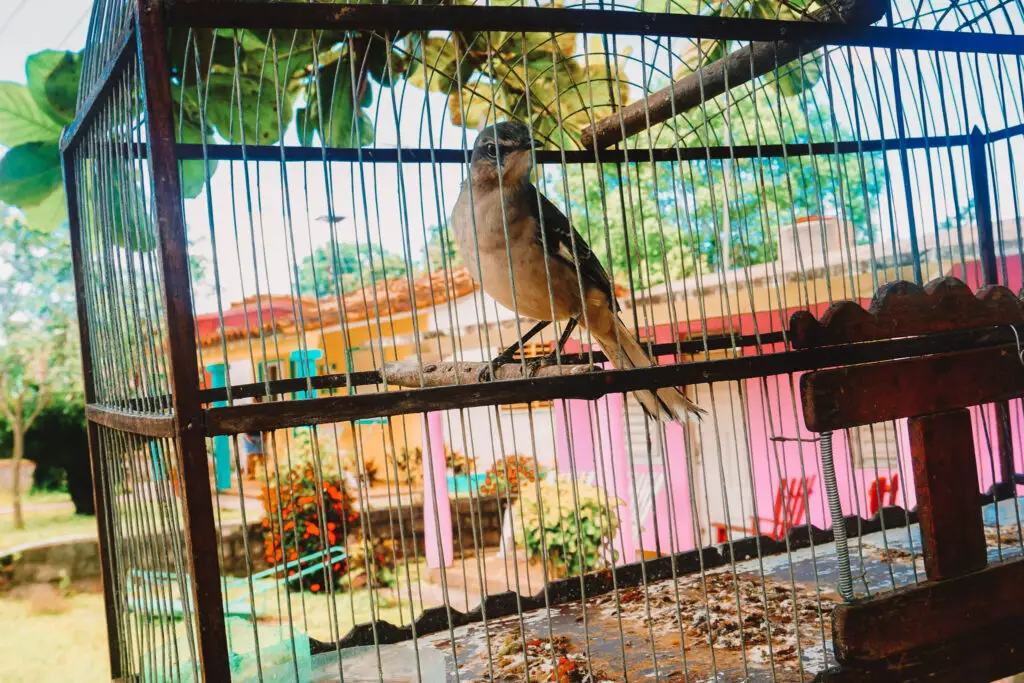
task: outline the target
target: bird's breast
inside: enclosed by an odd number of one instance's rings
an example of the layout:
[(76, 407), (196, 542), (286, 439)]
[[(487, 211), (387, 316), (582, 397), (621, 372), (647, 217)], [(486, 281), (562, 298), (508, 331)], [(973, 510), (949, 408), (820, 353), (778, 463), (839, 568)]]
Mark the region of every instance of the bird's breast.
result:
[(465, 262), (471, 273), (487, 294), (504, 306), (522, 315), (541, 320), (552, 319), (552, 307), (556, 318), (563, 319), (575, 314), (580, 304), (574, 273), (560, 260), (546, 258), (543, 247), (537, 238), (539, 226), (531, 212), (508, 210), (508, 201), (503, 212), (501, 201), (490, 201), (488, 196), (476, 197), (470, 205), (465, 189), (453, 213), (453, 231)]

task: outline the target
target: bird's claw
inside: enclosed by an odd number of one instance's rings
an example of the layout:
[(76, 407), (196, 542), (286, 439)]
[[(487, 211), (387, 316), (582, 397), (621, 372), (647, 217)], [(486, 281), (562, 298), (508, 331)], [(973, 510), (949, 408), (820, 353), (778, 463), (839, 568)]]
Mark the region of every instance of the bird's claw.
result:
[(500, 364), (495, 361), (491, 361), (484, 366), (480, 371), (478, 375), (478, 382), (482, 383), (487, 382), (494, 381), (495, 377), (495, 371)]
[(534, 358), (526, 360), (526, 373), (527, 377), (534, 377), (541, 368), (557, 364), (557, 359), (554, 354), (550, 354), (539, 358)]

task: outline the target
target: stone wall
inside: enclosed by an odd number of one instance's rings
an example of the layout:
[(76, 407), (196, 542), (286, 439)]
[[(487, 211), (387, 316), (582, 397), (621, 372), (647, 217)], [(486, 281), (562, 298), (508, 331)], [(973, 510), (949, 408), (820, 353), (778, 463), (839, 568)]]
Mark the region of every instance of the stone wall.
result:
[[(10, 585), (56, 581), (65, 576), (71, 580), (93, 579), (100, 576), (98, 540), (92, 536), (83, 535), (26, 545), (8, 552), (0, 560), (0, 572), (6, 576)], [(456, 557), (462, 548), (469, 554), (474, 550), (474, 525), (477, 529), (476, 542), (484, 548), (496, 548), (500, 544), (503, 507), (493, 497), (474, 501), (463, 499), (452, 503)], [(406, 552), (425, 553), (423, 505), (416, 504), (411, 506), (375, 509), (368, 514), (360, 529), (368, 528), (371, 536), (399, 540), (404, 536)], [(252, 523), (244, 531), (240, 524), (226, 529), (221, 541), (221, 556), (225, 573), (236, 576), (246, 575), (247, 556), (255, 572), (269, 568), (265, 558), (262, 530), (258, 523)], [(175, 542), (175, 538), (143, 536), (120, 540), (122, 553), (133, 559), (132, 568), (174, 572), (182, 570), (176, 564), (176, 557), (185, 558), (185, 541), (183, 533), (178, 530), (176, 534), (180, 555), (169, 551)]]

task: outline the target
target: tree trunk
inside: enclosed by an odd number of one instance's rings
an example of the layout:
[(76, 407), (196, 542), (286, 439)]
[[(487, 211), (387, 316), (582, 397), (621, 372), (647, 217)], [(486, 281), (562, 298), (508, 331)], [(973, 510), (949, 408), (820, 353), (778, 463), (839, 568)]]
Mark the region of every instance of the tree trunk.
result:
[(12, 491), (13, 521), (15, 529), (24, 529), (25, 525), (22, 508), (21, 491), (20, 471), (24, 453), (24, 433), (20, 426), (16, 424), (12, 424), (13, 452), (13, 472)]

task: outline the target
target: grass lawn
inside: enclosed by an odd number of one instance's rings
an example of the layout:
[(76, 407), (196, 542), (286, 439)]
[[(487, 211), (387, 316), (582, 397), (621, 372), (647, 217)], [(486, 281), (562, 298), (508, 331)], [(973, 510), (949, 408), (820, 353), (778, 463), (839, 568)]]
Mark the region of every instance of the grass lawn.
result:
[[(71, 500), (70, 495), (64, 492), (32, 492), (24, 496), (23, 500), (23, 504), (28, 505), (60, 503), (66, 503), (71, 504)], [(12, 499), (9, 490), (2, 490), (0, 493), (0, 510), (8, 508), (12, 505)]]
[(102, 595), (97, 592), (72, 596), (63, 603), (67, 611), (57, 614), (35, 614), (30, 601), (9, 597), (0, 597), (0, 622), (3, 626), (3, 635), (0, 639), (0, 681), (7, 683), (54, 683), (70, 681), (85, 683), (109, 683), (110, 679)]
[(96, 518), (91, 516), (76, 515), (69, 495), (65, 493), (32, 493), (24, 497), (23, 504), (26, 529), (14, 530), (13, 515), (10, 511), (11, 501), (9, 492), (5, 491), (0, 496), (0, 551), (24, 544), (70, 535), (96, 534)]
[[(78, 683), (109, 682), (109, 674), (102, 594), (82, 593), (57, 601), (63, 611), (53, 614), (39, 613), (30, 599), (8, 595), (0, 597), (0, 624), (4, 625), (0, 645), (0, 680), (4, 683), (64, 683), (69, 680)], [(326, 595), (291, 593), (292, 621), (297, 631), (304, 631), (321, 640), (328, 641), (337, 638), (340, 630), (331, 628), (335, 608), (342, 637), (356, 624), (371, 621), (371, 593), (366, 588), (350, 592), (339, 592), (333, 598), (336, 608), (331, 605), (332, 598)], [(410, 621), (407, 588), (403, 585), (401, 589), (401, 609), (395, 596), (374, 595), (379, 620), (398, 625)], [(277, 600), (272, 592), (267, 601), (268, 618), (264, 623), (274, 623), (278, 615)], [(281, 621), (288, 623), (287, 607), (282, 593)], [(417, 602), (415, 611), (418, 616), (422, 606)]]
[[(23, 544), (45, 541), (66, 536), (92, 534), (97, 534), (96, 518), (92, 516), (76, 515), (70, 497), (65, 493), (34, 493), (26, 496), (23, 502), (25, 521), (25, 528), (20, 530), (13, 529), (13, 516), (10, 510), (10, 497), (4, 492), (6, 497), (0, 496), (0, 552)], [(220, 522), (225, 525), (240, 522), (241, 516), (238, 508), (227, 508), (221, 510)], [(183, 525), (180, 513), (178, 524)]]
[(0, 551), (27, 543), (47, 540), (64, 536), (97, 533), (96, 518), (92, 516), (76, 515), (73, 511), (53, 510), (27, 511), (25, 515), (25, 528), (19, 530), (13, 528), (13, 519), (11, 515), (0, 515)]

